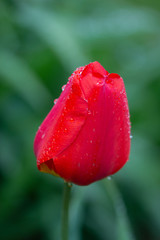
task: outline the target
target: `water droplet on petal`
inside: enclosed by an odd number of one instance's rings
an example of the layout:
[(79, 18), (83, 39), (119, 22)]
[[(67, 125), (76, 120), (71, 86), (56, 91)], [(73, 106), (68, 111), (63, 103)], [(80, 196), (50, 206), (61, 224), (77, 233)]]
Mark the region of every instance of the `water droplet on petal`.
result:
[(62, 87), (62, 91), (64, 91), (64, 90), (66, 86), (67, 85), (63, 85)]
[(134, 136), (130, 135), (130, 139), (134, 138), (132, 137)]
[(90, 144), (91, 143), (94, 141), (90, 140)]
[(108, 176), (107, 179), (110, 180), (111, 180), (111, 176)]
[(42, 140), (45, 136), (45, 135), (44, 133), (41, 137)]
[(55, 99), (54, 102), (54, 104), (56, 104), (58, 100), (59, 99)]
[(41, 127), (40, 125), (38, 128), (39, 133), (40, 132), (42, 132)]
[(91, 111), (89, 109), (88, 111), (88, 115), (91, 115)]
[(95, 128), (93, 128), (93, 132), (95, 132)]

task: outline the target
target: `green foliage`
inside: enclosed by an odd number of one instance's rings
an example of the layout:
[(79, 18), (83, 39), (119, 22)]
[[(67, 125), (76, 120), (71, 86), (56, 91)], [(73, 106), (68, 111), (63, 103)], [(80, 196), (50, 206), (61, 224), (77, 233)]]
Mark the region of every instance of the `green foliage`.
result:
[(71, 73), (79, 66), (97, 60), (110, 72), (117, 72), (124, 78), (130, 107), (133, 137), (130, 160), (123, 169), (114, 176), (112, 180), (106, 179), (86, 187), (73, 186), (72, 203), (70, 211), (70, 240), (90, 239), (95, 240), (160, 240), (160, 212), (159, 208), (160, 196), (159, 188), (160, 184), (160, 163), (159, 159), (160, 151), (160, 113), (159, 109), (160, 101), (160, 69), (159, 65), (160, 47), (160, 5), (158, 0), (150, 1), (126, 1), (118, 0), (114, 1), (76, 0), (0, 0), (0, 6), (0, 240), (7, 240), (47, 240), (60, 239), (60, 223), (63, 185), (62, 180), (37, 171), (35, 158), (33, 152), (33, 140), (38, 127), (53, 105), (53, 100), (58, 97), (61, 91), (61, 86), (65, 84)]

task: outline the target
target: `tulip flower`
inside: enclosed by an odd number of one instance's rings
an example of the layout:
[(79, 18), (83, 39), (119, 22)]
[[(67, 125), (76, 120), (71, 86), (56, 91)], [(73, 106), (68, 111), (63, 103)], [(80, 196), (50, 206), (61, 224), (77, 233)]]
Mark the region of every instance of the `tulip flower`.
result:
[(37, 160), (37, 166), (40, 171), (52, 174), (63, 178), (65, 181), (74, 183), (78, 185), (86, 185), (104, 178), (113, 174), (123, 167), (129, 158), (130, 146), (130, 124), (128, 104), (124, 83), (122, 78), (118, 74), (112, 73), (108, 73), (98, 62), (94, 62), (82, 67), (78, 68), (71, 76), (66, 86), (63, 86), (62, 93), (49, 113), (39, 128), (34, 141), (34, 150)]

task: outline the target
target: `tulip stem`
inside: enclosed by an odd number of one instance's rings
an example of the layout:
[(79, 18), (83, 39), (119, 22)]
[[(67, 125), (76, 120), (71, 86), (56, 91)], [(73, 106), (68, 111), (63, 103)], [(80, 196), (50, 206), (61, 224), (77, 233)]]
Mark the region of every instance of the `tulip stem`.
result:
[(70, 183), (66, 182), (64, 184), (64, 191), (63, 202), (62, 217), (62, 240), (68, 240), (68, 218), (70, 197), (70, 194), (72, 185)]

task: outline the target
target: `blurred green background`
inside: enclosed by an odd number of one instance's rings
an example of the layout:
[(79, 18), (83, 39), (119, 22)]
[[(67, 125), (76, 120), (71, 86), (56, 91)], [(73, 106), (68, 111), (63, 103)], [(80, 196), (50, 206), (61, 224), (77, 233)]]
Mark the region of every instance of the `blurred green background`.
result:
[(67, 79), (76, 68), (92, 61), (98, 61), (110, 72), (117, 72), (123, 77), (126, 87), (130, 109), (133, 134), (130, 160), (120, 172), (113, 176), (111, 180), (106, 179), (86, 187), (74, 186), (72, 192), (72, 200), (70, 212), (70, 240), (156, 240), (160, 240), (160, 106), (160, 1), (127, 0), (78, 0), (0, 0), (0, 7), (0, 240), (60, 240), (60, 229), (61, 207), (63, 191), (63, 180), (38, 172), (36, 165), (36, 160), (33, 153), (33, 140), (38, 127), (53, 105), (54, 99), (58, 97), (61, 92), (61, 86), (66, 83)]

